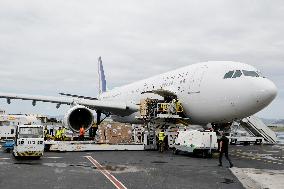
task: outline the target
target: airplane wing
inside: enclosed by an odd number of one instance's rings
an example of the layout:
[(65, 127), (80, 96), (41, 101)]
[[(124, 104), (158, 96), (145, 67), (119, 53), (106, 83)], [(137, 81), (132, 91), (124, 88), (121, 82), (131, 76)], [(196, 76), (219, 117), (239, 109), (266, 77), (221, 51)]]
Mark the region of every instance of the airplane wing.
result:
[(94, 100), (76, 98), (58, 97), (46, 96), (32, 95), (22, 94), (4, 93), (0, 93), (0, 98), (3, 98), (7, 99), (7, 103), (10, 104), (12, 99), (28, 100), (32, 101), (32, 105), (35, 106), (37, 101), (42, 102), (56, 103), (58, 108), (59, 108), (61, 104), (72, 105), (72, 104), (77, 105), (82, 105), (87, 107), (91, 109), (104, 111), (107, 112), (121, 112), (122, 115), (129, 115), (137, 111), (138, 111), (139, 107), (137, 105), (131, 104), (127, 104), (123, 102), (114, 101)]

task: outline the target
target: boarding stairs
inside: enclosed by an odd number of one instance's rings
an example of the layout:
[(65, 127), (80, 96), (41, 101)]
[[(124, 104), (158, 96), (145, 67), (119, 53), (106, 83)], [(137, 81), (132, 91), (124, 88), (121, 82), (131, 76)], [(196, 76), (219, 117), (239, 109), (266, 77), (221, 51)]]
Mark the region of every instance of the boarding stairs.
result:
[(240, 125), (250, 134), (257, 137), (263, 137), (266, 142), (272, 144), (278, 143), (277, 142), (277, 137), (274, 131), (273, 131), (264, 124), (261, 119), (258, 118), (254, 116), (250, 116), (250, 117), (245, 118), (240, 121)]

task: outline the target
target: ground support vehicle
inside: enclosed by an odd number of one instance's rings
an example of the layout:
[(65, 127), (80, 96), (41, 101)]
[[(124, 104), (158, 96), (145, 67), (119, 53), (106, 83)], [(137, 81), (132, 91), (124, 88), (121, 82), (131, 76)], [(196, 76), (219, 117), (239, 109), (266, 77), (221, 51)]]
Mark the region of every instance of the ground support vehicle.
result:
[(41, 125), (19, 125), (21, 126), (17, 126), (16, 130), (15, 145), (13, 150), (13, 154), (16, 158), (27, 157), (39, 158), (43, 156), (44, 148), (44, 127)]
[(244, 144), (246, 145), (251, 144), (262, 144), (264, 140), (264, 138), (263, 137), (247, 136), (241, 136), (231, 135), (227, 138), (229, 138), (230, 144)]
[(184, 152), (196, 154), (201, 154), (205, 157), (211, 157), (213, 152), (217, 151), (218, 149), (217, 137), (216, 132), (208, 131), (201, 131), (195, 130), (189, 131), (185, 130), (187, 131), (178, 131), (177, 137), (174, 142), (173, 149), (174, 154), (178, 154), (180, 152)]
[(14, 147), (15, 142), (14, 141), (13, 139), (8, 139), (6, 140), (5, 140), (3, 145), (4, 151), (7, 151), (5, 152), (10, 153), (10, 151), (12, 151)]

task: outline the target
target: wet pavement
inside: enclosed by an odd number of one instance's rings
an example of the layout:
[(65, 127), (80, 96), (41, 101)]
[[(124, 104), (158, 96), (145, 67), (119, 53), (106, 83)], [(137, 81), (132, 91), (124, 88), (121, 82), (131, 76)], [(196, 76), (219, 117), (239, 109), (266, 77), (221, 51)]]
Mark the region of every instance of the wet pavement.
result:
[[(161, 153), (154, 151), (110, 151), (85, 152), (62, 153), (46, 152), (41, 160), (15, 160), (12, 155), (4, 152), (0, 151), (0, 188), (10, 189), (23, 188), (39, 188), (43, 189), (48, 188), (64, 189), (79, 188), (97, 188), (101, 189), (122, 188), (153, 188), (157, 189), (162, 188), (228, 188), (232, 189), (237, 188), (243, 188), (242, 184), (226, 166), (228, 165), (224, 158), (224, 167), (217, 167), (218, 159), (208, 159), (197, 157), (193, 157), (185, 154), (179, 155), (173, 155), (171, 152)], [(239, 168), (271, 169), (284, 170), (282, 150), (282, 146), (230, 146), (231, 158), (235, 166)]]

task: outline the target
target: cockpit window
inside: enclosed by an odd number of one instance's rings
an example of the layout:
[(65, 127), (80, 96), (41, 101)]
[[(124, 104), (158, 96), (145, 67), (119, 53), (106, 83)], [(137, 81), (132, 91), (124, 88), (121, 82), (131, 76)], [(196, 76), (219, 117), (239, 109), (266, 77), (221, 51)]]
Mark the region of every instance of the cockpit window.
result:
[(233, 76), (234, 72), (235, 71), (230, 71), (226, 73), (224, 77), (224, 79), (231, 78)]
[(242, 70), (243, 74), (246, 76), (255, 77), (259, 77), (259, 74), (257, 72), (253, 71)]
[(243, 73), (239, 70), (236, 70), (232, 78), (236, 78), (241, 76), (242, 74)]

